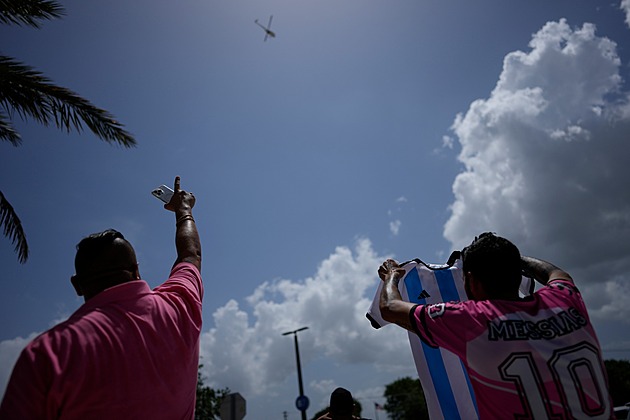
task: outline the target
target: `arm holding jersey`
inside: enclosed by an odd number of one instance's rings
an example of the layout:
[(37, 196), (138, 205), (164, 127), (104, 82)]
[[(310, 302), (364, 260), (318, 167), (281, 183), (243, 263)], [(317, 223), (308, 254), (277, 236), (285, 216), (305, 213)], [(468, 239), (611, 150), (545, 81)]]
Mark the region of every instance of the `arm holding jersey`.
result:
[(410, 310), (417, 305), (403, 300), (398, 288), (398, 284), (405, 274), (405, 270), (399, 266), (397, 262), (391, 259), (387, 259), (379, 268), (378, 272), (379, 276), (383, 282), (382, 292), (381, 292), (379, 305), (382, 318), (387, 321), (394, 323), (410, 331), (414, 331), (410, 318)]

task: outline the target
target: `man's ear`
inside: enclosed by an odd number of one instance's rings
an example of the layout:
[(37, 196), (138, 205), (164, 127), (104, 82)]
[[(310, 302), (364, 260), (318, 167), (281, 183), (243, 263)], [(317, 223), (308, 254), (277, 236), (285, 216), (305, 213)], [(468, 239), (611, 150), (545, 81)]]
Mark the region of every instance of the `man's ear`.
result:
[(78, 296), (83, 296), (84, 294), (81, 286), (79, 277), (77, 275), (73, 275), (70, 280)]
[(486, 293), (485, 289), (482, 283), (476, 279), (474, 275), (470, 271), (465, 273), (466, 280), (467, 292), (469, 299), (480, 300), (486, 300), (488, 297)]
[(134, 273), (134, 279), (138, 280), (142, 279), (141, 278), (139, 271), (139, 265), (136, 263), (135, 269), (133, 275)]

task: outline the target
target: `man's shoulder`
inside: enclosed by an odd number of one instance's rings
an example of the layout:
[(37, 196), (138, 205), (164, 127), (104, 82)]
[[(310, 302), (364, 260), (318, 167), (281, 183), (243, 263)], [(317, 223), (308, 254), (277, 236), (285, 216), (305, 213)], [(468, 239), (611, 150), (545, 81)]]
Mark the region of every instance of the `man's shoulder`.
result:
[(564, 295), (564, 299), (577, 300), (581, 300), (581, 294), (579, 290), (574, 283), (564, 279), (552, 279), (543, 287), (539, 290), (534, 293), (544, 300), (547, 297), (551, 298), (553, 296), (562, 298)]
[(203, 285), (200, 271), (194, 264), (186, 262), (180, 262), (173, 267), (167, 280), (162, 284), (154, 289), (156, 292), (179, 293), (185, 291), (189, 294), (191, 293), (196, 296), (196, 299), (201, 299), (203, 295)]
[(33, 337), (28, 337), (30, 340), (21, 352), (31, 355), (31, 357), (35, 354), (47, 354), (53, 351), (57, 348), (71, 341), (73, 334), (71, 326), (75, 321), (80, 321), (80, 317), (73, 319), (74, 315), (69, 318), (38, 334)]

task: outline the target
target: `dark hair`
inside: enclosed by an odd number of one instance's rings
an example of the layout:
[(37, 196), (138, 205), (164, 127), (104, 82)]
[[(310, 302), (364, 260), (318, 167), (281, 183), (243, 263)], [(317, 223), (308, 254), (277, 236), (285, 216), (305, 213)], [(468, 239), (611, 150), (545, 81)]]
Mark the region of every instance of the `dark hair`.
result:
[(113, 229), (109, 229), (101, 232), (92, 234), (82, 239), (76, 246), (75, 267), (77, 274), (94, 269), (102, 270), (104, 267), (119, 268), (129, 268), (136, 263), (135, 253), (132, 246), (124, 237), (121, 233)]
[(511, 242), (490, 232), (484, 232), (474, 239), (470, 245), (462, 250), (463, 272), (470, 272), (480, 281), (489, 297), (498, 297), (513, 293), (518, 290), (521, 279), (521, 257), (518, 248)]
[(352, 415), (354, 404), (353, 398), (350, 392), (346, 389), (339, 387), (332, 392), (330, 399), (330, 413), (334, 416), (340, 416), (338, 415), (348, 416)]

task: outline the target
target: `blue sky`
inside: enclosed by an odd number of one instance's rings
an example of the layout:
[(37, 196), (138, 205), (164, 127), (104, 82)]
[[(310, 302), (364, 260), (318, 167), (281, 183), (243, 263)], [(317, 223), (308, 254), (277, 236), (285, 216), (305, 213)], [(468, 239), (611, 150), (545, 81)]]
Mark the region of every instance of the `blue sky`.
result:
[[(174, 259), (174, 219), (149, 192), (180, 174), (183, 186), (198, 197), (195, 215), (202, 239), (206, 290), (201, 350), (207, 384), (241, 392), (248, 401), (248, 418), (299, 418), (293, 340), (280, 334), (306, 325), (300, 343), (305, 390), (311, 401), (310, 415), (326, 405), (328, 394), (338, 385), (352, 390), (372, 417), (372, 401), (382, 403), (383, 385), (415, 372), (405, 333), (392, 326), (375, 332), (363, 317), (376, 290), (378, 264), (387, 257), (443, 262), (450, 251), (466, 244), (479, 232), (490, 229), (513, 240), (524, 253), (553, 261), (573, 274), (583, 293), (607, 357), (630, 359), (629, 284), (630, 203), (627, 135), (630, 122), (627, 79), (630, 54), (627, 1), (570, 0), (515, 2), (496, 1), (286, 1), (282, 0), (85, 2), (65, 0), (66, 17), (45, 23), (42, 29), (0, 26), (1, 52), (21, 60), (114, 114), (138, 140), (138, 148), (128, 150), (101, 142), (88, 132), (68, 134), (15, 119), (24, 145), (1, 144), (0, 187), (22, 219), (32, 253), (26, 265), (19, 264), (8, 239), (0, 241), (0, 260), (4, 269), (0, 307), (0, 390), (4, 388), (14, 360), (29, 338), (65, 318), (82, 303), (70, 287), (75, 245), (86, 234), (112, 227), (122, 231), (136, 248), (142, 275), (153, 287), (163, 281)], [(266, 22), (271, 14), (276, 38), (263, 43), (264, 33), (253, 21)]]

